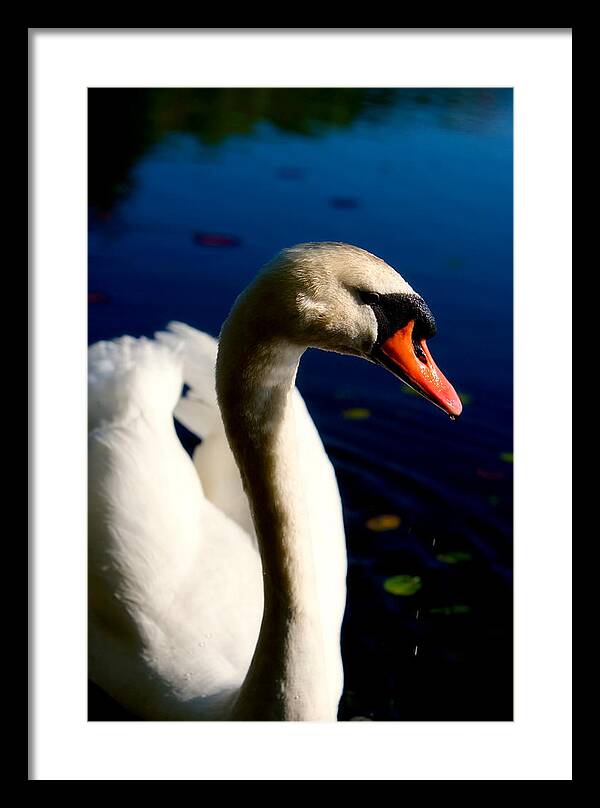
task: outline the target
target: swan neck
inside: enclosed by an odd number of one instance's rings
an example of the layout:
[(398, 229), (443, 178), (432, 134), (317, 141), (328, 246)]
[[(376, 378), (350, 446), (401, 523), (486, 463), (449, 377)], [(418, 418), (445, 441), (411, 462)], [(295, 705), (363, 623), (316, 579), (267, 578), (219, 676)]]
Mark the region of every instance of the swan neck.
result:
[(303, 493), (303, 483), (299, 469), (294, 410), (294, 386), (298, 364), (304, 349), (276, 339), (252, 339), (252, 329), (246, 329), (235, 308), (221, 334), (217, 367), (217, 392), (228, 439), (237, 463), (250, 504), (262, 562), (264, 585), (264, 612), (257, 647), (232, 716), (247, 719), (267, 717), (276, 720), (305, 720), (329, 718), (325, 695), (327, 688), (322, 629), (320, 624), (315, 569), (307, 506)]
[(272, 606), (308, 610), (314, 605), (310, 598), (311, 569), (313, 565), (311, 536), (308, 527), (308, 514), (303, 492), (303, 482), (299, 473), (293, 399), (294, 384), (301, 351), (284, 345), (272, 345), (267, 348), (263, 345), (255, 352), (247, 347), (234, 375), (236, 383), (219, 385), (219, 398), (228, 439), (240, 470), (245, 490), (249, 500), (263, 566), (266, 599), (265, 610)]

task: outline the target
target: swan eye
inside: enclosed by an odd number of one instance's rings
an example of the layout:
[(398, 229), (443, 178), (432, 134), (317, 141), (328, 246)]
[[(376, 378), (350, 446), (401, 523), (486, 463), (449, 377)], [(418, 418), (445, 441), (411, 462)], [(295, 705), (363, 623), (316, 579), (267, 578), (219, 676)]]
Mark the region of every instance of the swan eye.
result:
[(379, 294), (375, 292), (359, 291), (359, 295), (362, 301), (367, 304), (373, 304), (378, 302), (380, 298)]

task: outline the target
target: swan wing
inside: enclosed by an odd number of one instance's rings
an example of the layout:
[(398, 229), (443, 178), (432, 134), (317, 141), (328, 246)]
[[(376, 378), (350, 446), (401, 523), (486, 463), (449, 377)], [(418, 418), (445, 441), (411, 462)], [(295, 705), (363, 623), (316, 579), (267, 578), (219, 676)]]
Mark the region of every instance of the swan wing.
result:
[(145, 718), (220, 718), (243, 680), (256, 643), (262, 611), (262, 587), (259, 558), (246, 533), (203, 495), (202, 484), (175, 433), (172, 414), (184, 379), (182, 349), (150, 340), (125, 338), (92, 346), (89, 352), (89, 665), (91, 678), (128, 709)]
[(179, 347), (182, 356), (184, 381), (189, 389), (180, 398), (175, 408), (174, 415), (184, 426), (202, 440), (193, 452), (193, 462), (207, 499), (242, 528), (245, 534), (250, 537), (252, 546), (256, 548), (256, 538), (248, 500), (244, 491), (238, 468), (228, 443), (216, 396), (215, 385), (215, 370), (217, 351), (217, 341), (211, 336), (181, 322), (171, 322), (167, 331), (158, 333), (156, 337), (162, 344)]

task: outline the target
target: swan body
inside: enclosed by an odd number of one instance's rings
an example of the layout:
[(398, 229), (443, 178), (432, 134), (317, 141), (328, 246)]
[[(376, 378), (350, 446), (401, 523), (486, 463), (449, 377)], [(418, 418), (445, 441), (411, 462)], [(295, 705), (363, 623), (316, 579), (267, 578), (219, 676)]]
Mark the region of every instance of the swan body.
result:
[[(344, 681), (339, 638), (345, 603), (346, 554), (341, 504), (334, 471), (294, 380), (302, 352), (309, 346), (369, 357), (384, 323), (375, 303), (365, 304), (356, 290), (405, 302), (418, 297), (396, 271), (364, 250), (340, 244), (299, 245), (281, 253), (237, 300), (217, 342), (211, 337), (177, 322), (153, 339), (124, 337), (89, 348), (89, 670), (91, 679), (138, 717), (156, 720), (335, 720)], [(173, 416), (202, 439), (191, 460), (176, 437)], [(432, 397), (425, 378), (419, 391)]]

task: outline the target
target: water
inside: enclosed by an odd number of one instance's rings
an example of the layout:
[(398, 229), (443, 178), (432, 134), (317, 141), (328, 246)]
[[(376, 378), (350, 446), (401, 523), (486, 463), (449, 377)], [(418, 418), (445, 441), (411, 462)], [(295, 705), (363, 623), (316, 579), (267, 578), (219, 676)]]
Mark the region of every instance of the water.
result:
[[(216, 335), (237, 293), (253, 278), (258, 268), (281, 248), (303, 241), (337, 240), (357, 244), (388, 260), (425, 298), (437, 319), (438, 335), (429, 344), (435, 360), (463, 397), (464, 415), (454, 422), (377, 366), (348, 357), (309, 350), (301, 363), (298, 384), (335, 466), (343, 501), (349, 553), (348, 602), (343, 634), (346, 685), (339, 718), (367, 717), (377, 720), (508, 720), (512, 716), (512, 97), (510, 90), (230, 90), (90, 91), (89, 340), (151, 333), (176, 318)], [(90, 714), (101, 719), (111, 710), (95, 692)]]

